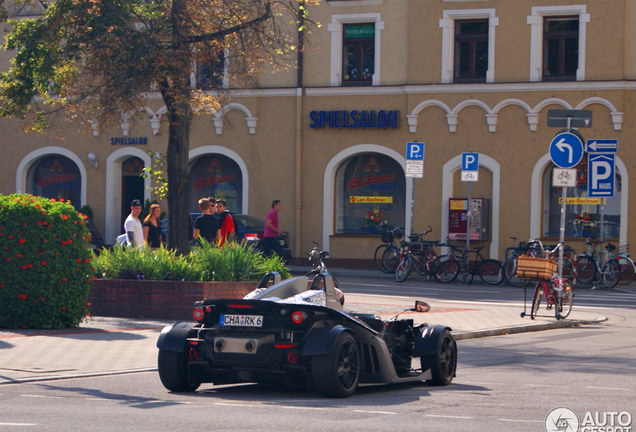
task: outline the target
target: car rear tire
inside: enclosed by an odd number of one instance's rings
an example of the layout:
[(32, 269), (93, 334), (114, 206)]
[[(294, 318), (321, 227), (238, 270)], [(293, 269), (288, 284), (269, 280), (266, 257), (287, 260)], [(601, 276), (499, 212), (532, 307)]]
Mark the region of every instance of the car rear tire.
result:
[(158, 359), (158, 370), (161, 381), (165, 388), (174, 392), (194, 392), (200, 385), (200, 383), (190, 383), (188, 378), (187, 367), (184, 354), (178, 352), (163, 350), (159, 350)]
[(450, 384), (455, 376), (457, 364), (457, 346), (455, 341), (448, 329), (444, 329), (439, 338), (435, 354), (421, 359), (422, 365), (422, 369), (431, 368), (432, 378), (429, 382), (434, 385), (439, 386), (445, 386)]
[(343, 398), (351, 396), (357, 388), (360, 376), (360, 358), (357, 344), (353, 336), (346, 332), (342, 332), (338, 336), (333, 350), (330, 354), (312, 357), (312, 366), (313, 380), (316, 391), (324, 397), (339, 398)]

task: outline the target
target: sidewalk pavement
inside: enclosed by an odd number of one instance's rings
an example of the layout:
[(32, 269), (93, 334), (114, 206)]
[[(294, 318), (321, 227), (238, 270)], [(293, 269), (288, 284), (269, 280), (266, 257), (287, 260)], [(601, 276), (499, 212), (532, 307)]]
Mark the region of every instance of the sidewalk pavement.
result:
[[(157, 370), (157, 354), (156, 341), (162, 328), (174, 321), (120, 318), (91, 317), (76, 329), (47, 331), (41, 330), (0, 330), (0, 385), (6, 384)], [(568, 319), (556, 321), (552, 311), (547, 311), (542, 307), (540, 316), (533, 320), (528, 316), (522, 318), (523, 302), (511, 303), (468, 302), (443, 300), (434, 298), (423, 298), (432, 308), (427, 314), (408, 311), (414, 304), (413, 298), (403, 297), (346, 293), (345, 311), (353, 313), (374, 313), (385, 319), (402, 312), (400, 318), (413, 318), (415, 323), (442, 324), (452, 328), (454, 337), (458, 340), (599, 323), (605, 321), (605, 317), (587, 309), (582, 310), (575, 307)], [(394, 275), (383, 275), (379, 271), (361, 270), (333, 269), (333, 274), (343, 277), (385, 278)], [(302, 274), (309, 270), (302, 267), (293, 267), (292, 274)], [(627, 286), (626, 290), (636, 292), (633, 287)]]

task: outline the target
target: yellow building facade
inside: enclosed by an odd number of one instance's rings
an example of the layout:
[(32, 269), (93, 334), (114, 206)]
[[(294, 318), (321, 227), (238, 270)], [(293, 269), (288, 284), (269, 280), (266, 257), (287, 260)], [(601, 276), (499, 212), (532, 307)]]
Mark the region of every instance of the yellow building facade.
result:
[[(462, 152), (479, 153), (478, 181), (471, 183), (471, 198), (477, 198), (473, 245), (485, 245), (486, 254), (502, 260), (513, 235), (520, 240), (537, 237), (554, 244), (559, 238), (561, 190), (552, 186), (553, 165), (549, 152), (551, 140), (562, 129), (548, 126), (549, 110), (588, 110), (592, 117), (591, 127), (578, 129), (585, 140), (616, 140), (618, 150), (614, 157), (614, 197), (604, 200), (602, 232), (600, 203), (576, 199), (566, 206), (566, 242), (580, 252), (587, 236), (600, 236), (622, 246), (635, 240), (634, 205), (629, 198), (630, 177), (636, 176), (635, 127), (636, 104), (636, 0), (545, 1), (473, 0), (395, 1), (383, 0), (331, 0), (310, 9), (310, 16), (322, 24), (306, 36), (305, 50), (296, 70), (276, 74), (260, 73), (258, 88), (232, 91), (232, 82), (223, 81), (229, 95), (217, 113), (195, 117), (190, 138), (190, 207), (195, 212), (198, 198), (211, 195), (225, 197), (231, 211), (265, 218), (272, 200), (281, 199), (280, 228), (290, 232), (293, 255), (301, 259), (316, 241), (337, 260), (371, 260), (382, 230), (398, 226), (418, 232), (433, 227), (430, 239), (444, 239), (466, 229), (458, 199), (467, 197), (469, 184), (461, 179)], [(152, 199), (148, 181), (139, 177), (140, 169), (152, 164), (148, 151), (165, 155), (167, 125), (161, 121), (165, 110), (160, 95), (149, 91), (145, 110), (123, 120), (121, 128), (110, 130), (64, 131), (64, 139), (22, 133), (19, 121), (2, 119), (0, 193), (24, 192), (70, 198), (77, 207), (88, 203), (108, 244), (123, 232), (122, 224), (133, 198)], [(587, 154), (576, 167), (576, 186), (568, 189), (568, 197), (588, 199), (590, 176), (604, 174), (589, 172)], [(405, 177), (408, 142), (424, 143), (423, 177)], [(3, 53), (2, 65), (6, 68), (11, 53)], [(195, 70), (192, 83), (202, 83)]]

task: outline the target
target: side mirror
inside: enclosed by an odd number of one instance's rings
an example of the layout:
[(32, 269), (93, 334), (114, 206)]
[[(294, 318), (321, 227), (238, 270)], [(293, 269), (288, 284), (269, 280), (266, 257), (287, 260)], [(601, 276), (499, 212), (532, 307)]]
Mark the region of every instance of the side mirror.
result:
[(425, 302), (417, 300), (416, 299), (414, 311), (419, 312), (427, 312), (430, 310), (430, 306)]

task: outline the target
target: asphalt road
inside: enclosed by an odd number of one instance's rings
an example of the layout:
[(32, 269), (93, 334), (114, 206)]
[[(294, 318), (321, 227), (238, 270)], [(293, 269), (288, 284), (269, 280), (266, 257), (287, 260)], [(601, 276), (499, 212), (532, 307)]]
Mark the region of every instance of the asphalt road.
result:
[[(348, 399), (325, 399), (308, 390), (285, 390), (254, 385), (202, 386), (195, 394), (168, 393), (161, 384), (156, 372), (4, 385), (0, 387), (0, 431), (129, 431), (221, 430), (244, 431), (282, 431), (300, 429), (304, 431), (522, 431), (568, 430), (546, 428), (546, 418), (552, 409), (566, 407), (575, 411), (582, 423), (588, 413), (602, 416), (606, 412), (625, 413), (621, 420), (636, 418), (636, 294), (582, 289), (576, 291), (575, 307), (597, 310), (609, 318), (607, 322), (598, 325), (458, 341), (459, 355), (458, 374), (452, 385), (445, 387), (432, 387), (426, 384), (386, 386), (364, 386)], [(523, 290), (519, 288), (470, 285), (443, 286), (410, 281), (401, 284), (387, 280), (340, 278), (346, 292), (437, 298), (450, 301), (505, 302), (523, 307)]]
[(460, 341), (458, 376), (450, 387), (432, 387), (425, 384), (394, 386), (365, 386), (349, 399), (325, 399), (307, 390), (283, 390), (251, 385), (216, 386), (204, 385), (194, 394), (170, 394), (162, 387), (156, 372), (5, 386), (0, 387), (0, 431), (59, 431), (74, 430), (109, 431), (147, 430), (158, 431), (190, 430), (275, 431), (300, 429), (310, 431), (383, 431), (392, 430), (415, 431), (544, 431), (546, 415), (554, 408), (567, 407), (576, 411), (582, 420), (587, 412), (627, 412), (636, 419), (636, 347), (630, 322), (625, 321), (615, 324)]

